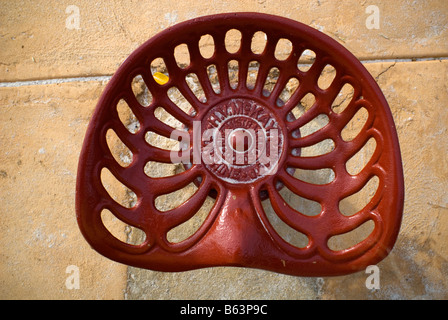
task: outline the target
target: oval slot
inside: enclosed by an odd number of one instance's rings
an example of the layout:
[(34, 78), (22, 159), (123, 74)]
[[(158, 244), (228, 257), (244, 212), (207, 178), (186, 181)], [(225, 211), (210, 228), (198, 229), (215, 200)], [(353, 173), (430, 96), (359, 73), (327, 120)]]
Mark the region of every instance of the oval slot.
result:
[(285, 186), (278, 192), (281, 196), (288, 205), (295, 210), (305, 215), (310, 216), (315, 216), (320, 214), (322, 210), (322, 207), (320, 203), (303, 197), (298, 195), (293, 192)]
[(146, 235), (144, 231), (138, 228), (129, 225), (125, 223), (116, 217), (112, 212), (107, 209), (103, 209), (101, 212), (101, 220), (106, 229), (117, 239), (122, 242), (133, 245), (140, 245), (146, 241)]
[(241, 46), (242, 32), (236, 29), (231, 29), (227, 31), (225, 38), (225, 46), (227, 51), (232, 54), (238, 52)]
[(356, 113), (343, 129), (341, 132), (341, 136), (344, 141), (351, 141), (356, 138), (363, 128), (367, 121), (369, 114), (366, 108), (363, 107), (356, 112)]
[(167, 240), (172, 243), (179, 243), (187, 239), (196, 233), (205, 221), (207, 217), (213, 208), (215, 204), (216, 200), (210, 197), (207, 197), (201, 207), (196, 213), (195, 215), (188, 220), (172, 229), (167, 233)]
[(118, 164), (123, 167), (128, 167), (132, 163), (133, 159), (133, 155), (129, 148), (125, 145), (117, 135), (113, 129), (109, 129), (106, 134), (106, 142), (113, 157)]
[(282, 38), (280, 38), (277, 43), (274, 53), (275, 58), (280, 61), (284, 61), (284, 60), (288, 59), (292, 52), (293, 48), (292, 42), (288, 39)]
[(374, 176), (365, 184), (361, 190), (343, 199), (339, 203), (339, 209), (342, 214), (346, 216), (350, 216), (354, 215), (364, 209), (368, 204), (374, 196), (379, 186), (379, 178), (376, 176)]
[(375, 138), (371, 137), (367, 142), (361, 149), (346, 162), (345, 166), (348, 173), (352, 175), (356, 175), (360, 173), (371, 159), (376, 149), (377, 144)]
[(144, 107), (148, 107), (152, 102), (153, 101), (153, 97), (151, 93), (143, 79), (142, 75), (138, 75), (133, 78), (131, 85), (132, 90), (137, 101)]
[(255, 54), (262, 54), (264, 51), (266, 47), (267, 41), (267, 36), (264, 32), (260, 31), (256, 31), (258, 32), (255, 32), (252, 38), (251, 45), (251, 51)]
[(134, 207), (137, 201), (137, 197), (135, 193), (129, 188), (123, 184), (106, 168), (102, 168), (101, 172), (100, 177), (102, 184), (107, 192), (114, 201), (124, 207), (129, 208)]
[(207, 59), (211, 58), (214, 54), (215, 50), (215, 46), (213, 37), (209, 34), (208, 34), (201, 36), (201, 37), (199, 41), (199, 46), (200, 54), (201, 54), (203, 58)]
[(188, 46), (185, 44), (181, 44), (177, 46), (176, 46), (174, 50), (174, 57), (179, 68), (184, 69), (186, 69), (190, 64), (191, 63), (189, 49), (188, 51)]
[(368, 220), (362, 224), (358, 227), (346, 233), (338, 235), (333, 236), (328, 240), (327, 244), (330, 249), (334, 251), (340, 251), (348, 249), (360, 243), (367, 238), (373, 232), (375, 225), (374, 220)]
[(336, 77), (336, 70), (332, 65), (328, 64), (323, 68), (323, 69), (318, 79), (318, 85), (320, 89), (325, 90), (329, 88)]
[(274, 229), (281, 238), (290, 244), (296, 247), (301, 248), (305, 248), (309, 242), (309, 238), (303, 233), (296, 230), (288, 225), (279, 218), (272, 207), (272, 205), (269, 198), (262, 202), (263, 209), (269, 222)]
[(131, 109), (125, 101), (126, 100), (122, 99), (118, 102), (117, 107), (117, 112), (120, 120), (126, 128), (130, 133), (135, 134), (140, 128), (140, 123)]

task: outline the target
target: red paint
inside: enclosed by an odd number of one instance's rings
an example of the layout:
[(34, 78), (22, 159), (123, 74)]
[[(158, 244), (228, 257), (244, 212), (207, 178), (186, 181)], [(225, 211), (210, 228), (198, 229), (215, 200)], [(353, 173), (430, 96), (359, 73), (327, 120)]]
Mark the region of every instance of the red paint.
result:
[[(134, 52), (123, 64), (110, 81), (98, 104), (87, 131), (79, 163), (76, 199), (77, 218), (81, 231), (91, 246), (106, 257), (128, 265), (163, 271), (180, 271), (213, 266), (239, 266), (257, 268), (298, 276), (325, 276), (346, 274), (362, 270), (386, 257), (396, 241), (401, 221), (404, 197), (403, 174), (397, 134), (388, 104), (373, 78), (353, 55), (331, 38), (301, 23), (280, 17), (255, 13), (231, 13), (198, 18), (178, 24), (156, 35)], [(229, 129), (233, 136), (224, 142), (224, 149), (235, 151), (237, 138), (250, 129), (256, 134), (278, 128), (278, 135), (271, 140), (279, 147), (269, 175), (261, 173), (262, 161), (240, 164), (230, 167), (201, 163), (187, 166), (186, 172), (167, 178), (149, 178), (142, 171), (147, 161), (170, 162), (169, 153), (150, 146), (143, 138), (148, 130), (170, 137), (170, 129), (155, 118), (152, 111), (160, 105), (177, 117), (190, 129), (188, 133), (193, 139), (193, 120), (200, 121), (202, 133), (209, 127), (213, 127), (213, 113), (225, 106), (230, 113), (219, 118), (219, 130)], [(216, 203), (203, 224), (194, 235), (180, 243), (170, 243), (166, 237), (168, 231), (191, 218), (209, 193), (216, 197)], [(123, 243), (110, 234), (101, 221), (100, 212), (107, 208), (124, 222), (146, 231), (146, 242), (137, 246)], [(306, 247), (298, 248), (288, 243), (277, 234), (264, 213), (260, 200), (268, 196), (277, 215), (291, 227), (307, 235), (310, 241)], [(138, 198), (136, 206), (130, 209), (124, 208), (112, 200), (101, 184), (100, 173), (103, 167), (107, 168), (121, 181), (135, 192)], [(343, 216), (337, 207), (340, 200), (360, 190), (372, 176), (379, 176), (379, 187), (374, 197), (364, 209), (350, 217)], [(352, 248), (336, 252), (328, 249), (327, 240), (334, 235), (350, 231), (368, 220), (375, 221), (375, 228), (368, 238)], [(156, 197), (182, 188), (192, 182), (200, 183), (197, 193), (183, 205), (168, 212), (159, 212), (153, 203)], [(304, 197), (321, 203), (322, 211), (318, 216), (306, 216), (288, 206), (277, 192), (284, 186)], [(272, 66), (280, 70), (279, 83), (267, 97), (263, 90), (264, 78), (249, 90), (245, 84), (248, 64), (252, 61), (260, 62), (259, 75), (266, 75)], [(112, 158), (104, 136), (109, 128), (113, 129), (134, 154), (134, 161), (124, 169)], [(345, 164), (372, 136), (378, 144), (370, 162), (357, 176), (350, 176), (345, 170)], [(325, 185), (310, 184), (291, 177), (289, 167), (308, 169), (332, 168), (336, 179)], [(366, 108), (369, 114), (366, 126), (356, 138), (349, 142), (343, 141), (339, 133), (360, 107)], [(131, 135), (121, 123), (115, 109), (120, 98), (125, 100), (140, 122), (140, 130)], [(147, 109), (139, 105), (129, 84), (138, 73), (142, 75), (153, 96), (153, 103)], [(329, 108), (345, 82), (354, 86), (356, 99), (339, 115)], [(335, 142), (335, 149), (326, 155), (310, 158), (300, 157), (300, 148), (314, 144), (329, 137)], [(302, 138), (296, 130), (312, 119), (309, 113), (328, 114), (330, 124), (311, 135)], [(197, 111), (190, 115), (182, 114), (168, 99), (166, 90), (175, 85)], [(169, 82), (160, 86), (151, 75), (149, 63), (162, 56), (169, 71)], [(317, 104), (297, 120), (291, 118), (291, 110), (308, 91), (315, 95)], [(224, 41), (225, 33), (232, 28), (242, 31), (242, 47), (232, 55), (226, 51)], [(198, 101), (188, 88), (184, 78), (190, 73), (197, 73), (207, 100)], [(184, 69), (178, 67), (173, 57), (174, 48), (183, 42), (189, 46), (191, 64)], [(337, 69), (335, 80), (326, 91), (317, 87), (317, 80), (326, 63)], [(198, 41), (203, 34), (213, 35), (216, 50), (211, 58), (205, 59), (199, 54)], [(273, 53), (279, 38), (289, 39), (293, 45), (292, 54), (284, 61), (276, 60)], [(281, 90), (291, 76), (299, 79), (300, 87), (288, 101), (277, 104)], [(252, 35), (257, 31), (266, 32), (268, 41), (265, 51), (260, 55), (252, 53), (250, 46)], [(316, 52), (316, 59), (310, 70), (305, 73), (297, 69), (297, 59), (306, 48)], [(239, 62), (239, 87), (232, 88), (228, 80), (227, 64), (231, 59)], [(216, 64), (219, 77), (220, 91), (217, 95), (208, 81), (205, 67)], [(252, 136), (238, 151), (247, 158), (256, 138)], [(267, 139), (258, 148), (269, 145)]]

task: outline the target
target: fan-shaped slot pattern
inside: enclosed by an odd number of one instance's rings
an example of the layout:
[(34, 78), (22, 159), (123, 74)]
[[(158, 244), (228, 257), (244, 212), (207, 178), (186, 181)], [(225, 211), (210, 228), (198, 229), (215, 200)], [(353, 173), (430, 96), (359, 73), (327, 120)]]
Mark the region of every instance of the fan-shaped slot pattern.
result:
[(165, 61), (162, 57), (158, 57), (153, 60), (150, 65), (151, 74), (155, 77), (157, 83), (158, 82), (159, 84), (163, 84), (165, 83), (160, 83), (157, 80), (157, 73), (160, 73), (164, 75), (169, 78), (169, 74), (168, 69), (165, 63)]
[(174, 50), (174, 56), (176, 63), (180, 69), (185, 69), (190, 65), (191, 61), (190, 53), (188, 47), (184, 42), (183, 44), (177, 45)]
[(339, 203), (339, 209), (342, 214), (346, 216), (352, 216), (364, 209), (369, 203), (375, 195), (379, 187), (380, 181), (377, 176), (373, 176), (359, 191), (343, 199)]
[(185, 97), (180, 90), (176, 87), (172, 87), (167, 91), (168, 97), (180, 110), (181, 110), (187, 115), (192, 115), (196, 114), (196, 111), (192, 105)]
[(200, 39), (198, 44), (199, 46), (199, 50), (202, 57), (206, 59), (209, 59), (214, 55), (215, 51), (215, 44), (213, 36), (209, 34), (204, 34), (206, 35), (202, 35)]
[(103, 209), (100, 214), (101, 216), (101, 220), (106, 229), (117, 239), (122, 242), (133, 245), (139, 245), (143, 244), (146, 240), (146, 235), (144, 231), (138, 228), (129, 225), (125, 223), (116, 217), (112, 212), (107, 209)]
[(128, 167), (133, 160), (133, 155), (131, 151), (121, 140), (117, 135), (114, 130), (110, 129), (106, 132), (106, 142), (113, 157), (118, 164), (123, 167)]
[(280, 74), (280, 70), (276, 67), (272, 67), (269, 71), (267, 77), (266, 77), (263, 89), (263, 95), (267, 97), (271, 94), (278, 81)]
[(356, 228), (346, 233), (341, 234), (333, 236), (328, 240), (327, 244), (329, 248), (334, 251), (340, 251), (349, 249), (360, 243), (364, 240), (368, 238), (375, 228), (375, 224), (373, 220), (368, 220)]
[(300, 82), (299, 81), (296, 77), (291, 77), (283, 88), (282, 92), (281, 92), (278, 100), (277, 101), (277, 106), (280, 107), (287, 103), (291, 98), (294, 93), (298, 90)]
[(295, 178), (302, 181), (313, 184), (322, 185), (327, 184), (333, 181), (335, 177), (335, 174), (333, 170), (329, 168), (318, 169), (314, 170), (307, 170), (298, 168), (290, 172), (286, 171), (289, 173)]
[(216, 65), (212, 64), (208, 66), (207, 67), (207, 74), (212, 88), (216, 94), (220, 94), (221, 90), (218, 73)]
[(337, 113), (341, 113), (344, 111), (354, 98), (354, 95), (355, 91), (353, 86), (349, 83), (345, 83), (342, 87), (332, 104), (332, 110)]
[(316, 59), (316, 54), (313, 50), (307, 49), (305, 50), (304, 50), (299, 58), (297, 63), (297, 67), (300, 71), (305, 72), (307, 72), (311, 67)]
[(111, 198), (117, 203), (126, 208), (130, 208), (134, 207), (137, 201), (137, 197), (134, 191), (133, 191), (122, 183), (106, 168), (102, 168), (100, 175), (101, 182), (103, 186)]
[(167, 240), (172, 243), (179, 243), (187, 239), (196, 233), (203, 224), (215, 205), (216, 199), (212, 198), (208, 196), (204, 201), (199, 209), (191, 218), (177, 226), (173, 228), (167, 232)]
[(153, 100), (153, 96), (146, 84), (141, 75), (138, 75), (133, 78), (131, 85), (131, 88), (134, 95), (139, 104), (143, 106), (143, 107), (147, 107), (151, 104)]
[(267, 43), (267, 34), (261, 31), (256, 31), (258, 32), (255, 32), (252, 38), (251, 45), (251, 51), (255, 54), (262, 54), (265, 50)]
[(124, 99), (120, 99), (117, 105), (117, 112), (120, 120), (126, 128), (130, 133), (135, 134), (140, 128), (140, 123), (135, 115)]
[(241, 43), (242, 35), (241, 31), (240, 31), (236, 29), (231, 29), (226, 32), (225, 39), (225, 47), (227, 51), (228, 52), (232, 54), (238, 52), (241, 47)]
[(277, 43), (275, 48), (274, 55), (277, 60), (282, 61), (283, 61), (289, 58), (293, 50), (293, 46), (292, 42), (288, 39), (282, 38), (280, 38)]
[(228, 74), (229, 84), (232, 89), (236, 89), (238, 87), (239, 81), (239, 64), (238, 60), (230, 60), (228, 63)]
[(360, 173), (366, 166), (370, 162), (377, 147), (377, 143), (375, 138), (371, 137), (367, 142), (360, 150), (347, 161), (345, 165), (347, 172), (351, 175), (356, 175)]
[(201, 103), (206, 103), (207, 99), (205, 93), (197, 75), (198, 74), (193, 73), (189, 73), (186, 77), (185, 79), (188, 86), (193, 93), (196, 97)]
[(308, 245), (310, 240), (307, 235), (291, 227), (282, 220), (275, 212), (272, 206), (271, 202), (269, 198), (261, 202), (263, 210), (269, 222), (274, 229), (281, 238), (293, 246), (300, 248), (304, 248)]
[(253, 90), (256, 84), (259, 71), (260, 67), (260, 63), (257, 61), (250, 61), (248, 65), (248, 69), (246, 83), (246, 87), (251, 90)]
[(329, 88), (333, 82), (336, 77), (336, 69), (331, 64), (327, 64), (323, 69), (317, 81), (317, 83), (320, 89), (325, 90)]
[(295, 147), (292, 151), (292, 156), (296, 156), (300, 154), (301, 157), (314, 157), (324, 155), (329, 153), (333, 151), (335, 147), (334, 141), (331, 139), (326, 139), (324, 140), (319, 142), (313, 145), (305, 147), (299, 149)]
[(341, 132), (341, 136), (344, 141), (351, 141), (357, 137), (361, 132), (365, 125), (369, 116), (369, 113), (366, 108), (362, 107), (355, 114), (352, 118), (343, 129)]

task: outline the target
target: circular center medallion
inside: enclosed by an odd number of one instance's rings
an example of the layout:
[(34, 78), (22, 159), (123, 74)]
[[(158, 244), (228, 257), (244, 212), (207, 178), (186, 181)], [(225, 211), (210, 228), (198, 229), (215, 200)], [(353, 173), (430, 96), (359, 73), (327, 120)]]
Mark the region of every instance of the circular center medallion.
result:
[(282, 153), (284, 142), (283, 134), (274, 115), (266, 108), (253, 100), (241, 98), (235, 98), (223, 102), (213, 107), (204, 118), (202, 125), (203, 132), (202, 137), (202, 160), (209, 171), (222, 180), (235, 184), (253, 182), (265, 176), (277, 173), (278, 163)]

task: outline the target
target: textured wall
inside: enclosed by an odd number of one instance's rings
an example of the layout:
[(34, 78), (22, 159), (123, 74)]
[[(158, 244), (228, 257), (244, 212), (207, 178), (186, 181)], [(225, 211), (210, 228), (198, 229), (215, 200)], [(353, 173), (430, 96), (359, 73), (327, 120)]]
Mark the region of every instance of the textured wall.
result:
[[(0, 298), (85, 299), (234, 299), (245, 298), (288, 299), (335, 299), (354, 298), (377, 299), (448, 299), (448, 249), (445, 244), (448, 237), (448, 163), (447, 112), (448, 94), (448, 4), (443, 0), (421, 1), (288, 1), (255, 0), (202, 2), (196, 1), (1, 1), (0, 9), (0, 144)], [(304, 278), (287, 276), (265, 271), (239, 268), (215, 268), (179, 273), (163, 273), (127, 267), (104, 258), (92, 250), (82, 237), (76, 223), (74, 206), (77, 163), (86, 128), (96, 104), (109, 78), (128, 55), (147, 39), (170, 25), (202, 15), (233, 11), (257, 11), (289, 17), (318, 29), (338, 41), (362, 60), (385, 94), (396, 122), (402, 152), (406, 191), (403, 223), (395, 248), (387, 258), (378, 265), (380, 273), (380, 289), (368, 290), (365, 284), (368, 275), (362, 272), (347, 276), (330, 278)], [(134, 229), (120, 225), (115, 219), (107, 217), (117, 235), (124, 240), (137, 241), (141, 235)], [(200, 223), (204, 216), (200, 214), (183, 229), (172, 235), (173, 239), (184, 237)], [(372, 13), (365, 13), (368, 5), (376, 5), (379, 10), (379, 28), (368, 29)], [(123, 203), (133, 203), (132, 194), (112, 185), (112, 190)], [(165, 208), (175, 205), (172, 198), (161, 198), (158, 205)], [(180, 171), (179, 167), (160, 168), (149, 174), (165, 174), (165, 170)], [(115, 142), (121, 161), (127, 162), (126, 152)], [(77, 271), (79, 271), (79, 289), (70, 289)], [(135, 83), (136, 91), (144, 100), (144, 90)], [(332, 179), (324, 171), (318, 180)], [(298, 204), (311, 209), (313, 204)], [(132, 116), (126, 119), (132, 125)]]

